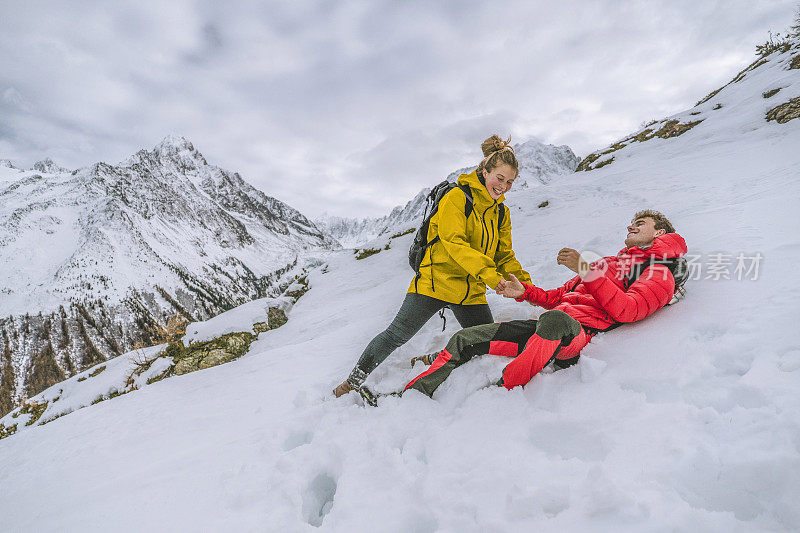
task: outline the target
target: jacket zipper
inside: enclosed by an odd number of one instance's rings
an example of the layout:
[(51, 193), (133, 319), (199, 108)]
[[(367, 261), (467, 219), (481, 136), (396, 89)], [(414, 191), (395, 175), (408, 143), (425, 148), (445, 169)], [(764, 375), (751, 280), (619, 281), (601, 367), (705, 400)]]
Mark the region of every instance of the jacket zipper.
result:
[[(485, 256), (488, 251), (488, 244), (489, 246), (488, 237), (488, 228), (485, 220), (485, 216), (489, 209), (490, 209), (495, 205), (493, 204), (494, 205), (490, 206), (483, 212), (482, 219), (483, 226), (486, 230), (487, 236), (487, 240), (486, 245), (484, 249), (484, 254)], [(483, 245), (483, 237), (482, 240), (481, 244)]]
[[(491, 225), (492, 233), (491, 243), (492, 247), (494, 245), (495, 235), (495, 229), (494, 225)], [(498, 228), (498, 234), (499, 232), (499, 226)], [(498, 221), (499, 223), (499, 218)]]
[(431, 286), (432, 292), (435, 292), (434, 280), (433, 263), (433, 259), (432, 254), (433, 246), (430, 246), (429, 249), (430, 266), (431, 270)]
[(465, 296), (462, 299), (459, 303), (459, 305), (462, 305), (463, 303), (467, 298), (469, 294), (470, 288), (469, 279), (470, 275), (468, 274), (466, 279), (467, 289)]

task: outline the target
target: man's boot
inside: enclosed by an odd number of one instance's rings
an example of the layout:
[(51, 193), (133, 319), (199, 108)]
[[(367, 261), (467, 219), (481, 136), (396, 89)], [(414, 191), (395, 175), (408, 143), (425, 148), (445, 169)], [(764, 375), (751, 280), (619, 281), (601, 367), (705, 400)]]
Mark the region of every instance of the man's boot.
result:
[(415, 357), (411, 359), (411, 364), (412, 368), (415, 366), (416, 362), (422, 362), (425, 366), (430, 366), (438, 356), (440, 352), (435, 352), (437, 353), (433, 353)]

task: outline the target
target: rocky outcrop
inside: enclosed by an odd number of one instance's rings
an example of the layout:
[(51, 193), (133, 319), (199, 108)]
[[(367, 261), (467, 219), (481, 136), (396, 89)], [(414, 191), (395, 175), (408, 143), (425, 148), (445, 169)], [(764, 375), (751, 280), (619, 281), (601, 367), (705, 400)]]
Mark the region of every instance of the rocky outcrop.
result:
[(645, 142), (656, 137), (667, 139), (680, 136), (699, 124), (704, 120), (699, 120), (682, 123), (678, 120), (672, 120), (664, 121), (658, 129), (651, 128), (647, 128), (612, 145), (607, 149), (601, 152), (590, 154), (585, 158), (581, 162), (577, 167), (576, 171), (588, 171), (597, 169), (610, 164), (614, 162), (614, 156), (600, 160), (604, 155), (608, 155), (629, 145), (636, 142)]
[(733, 79), (721, 87), (713, 91), (694, 105), (696, 107), (712, 99), (724, 89), (730, 85), (740, 81), (750, 72), (767, 63), (768, 60), (764, 57), (759, 57), (736, 75)]
[(170, 344), (165, 354), (176, 362), (171, 374), (180, 375), (215, 366), (234, 360), (245, 354), (256, 337), (253, 333), (245, 332), (228, 334), (208, 342), (194, 344), (186, 349), (180, 341)]
[(774, 120), (782, 124), (794, 119), (800, 117), (800, 96), (769, 110), (766, 114), (767, 121)]
[(69, 172), (69, 170), (56, 164), (52, 159), (48, 158), (37, 162), (33, 165), (32, 170), (35, 170), (39, 172), (50, 174), (58, 174), (62, 173)]

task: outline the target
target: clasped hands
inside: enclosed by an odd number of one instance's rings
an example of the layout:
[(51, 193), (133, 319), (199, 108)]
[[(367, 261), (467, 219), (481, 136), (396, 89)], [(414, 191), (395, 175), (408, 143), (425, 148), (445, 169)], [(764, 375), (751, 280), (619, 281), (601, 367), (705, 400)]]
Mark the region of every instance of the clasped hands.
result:
[[(590, 268), (589, 263), (584, 260), (578, 251), (570, 248), (563, 248), (558, 252), (557, 259), (557, 263), (565, 266), (569, 269), (578, 274), (584, 276), (589, 272)], [(513, 274), (509, 274), (509, 280), (502, 279), (494, 289), (496, 293), (508, 298), (519, 298), (524, 294), (525, 288), (522, 284)]]

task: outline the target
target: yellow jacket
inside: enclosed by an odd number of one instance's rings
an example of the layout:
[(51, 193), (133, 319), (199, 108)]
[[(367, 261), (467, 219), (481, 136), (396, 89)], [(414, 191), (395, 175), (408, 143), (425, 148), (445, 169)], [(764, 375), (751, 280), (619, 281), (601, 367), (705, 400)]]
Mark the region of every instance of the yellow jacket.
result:
[(469, 217), (465, 218), (466, 196), (460, 188), (454, 188), (441, 199), (438, 209), (431, 219), (427, 237), (429, 242), (438, 235), (439, 239), (427, 249), (420, 267), (420, 277), (412, 280), (408, 292), (422, 294), (451, 303), (469, 305), (486, 303), (486, 287), (494, 288), (501, 278), (513, 273), (520, 281), (531, 283), (529, 274), (523, 270), (512, 249), (510, 212), (507, 206), (502, 227), (498, 228), (499, 214), (499, 203), (503, 201), (503, 195), (496, 201), (491, 198), (486, 188), (474, 171), (460, 176), (457, 183), (471, 187), (474, 207)]

